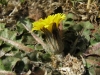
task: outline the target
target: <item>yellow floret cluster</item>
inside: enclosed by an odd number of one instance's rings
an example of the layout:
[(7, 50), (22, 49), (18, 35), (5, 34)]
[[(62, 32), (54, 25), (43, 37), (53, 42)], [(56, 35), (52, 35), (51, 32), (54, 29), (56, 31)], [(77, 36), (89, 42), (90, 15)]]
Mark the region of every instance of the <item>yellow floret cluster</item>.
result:
[(44, 28), (48, 29), (51, 33), (52, 31), (52, 27), (54, 24), (55, 22), (56, 26), (57, 27), (58, 27), (60, 23), (64, 18), (65, 20), (66, 15), (65, 17), (65, 14), (58, 13), (58, 14), (53, 15), (49, 15), (47, 18), (43, 19), (42, 18), (37, 21), (33, 23), (32, 22), (33, 26), (32, 31), (37, 30), (42, 30)]

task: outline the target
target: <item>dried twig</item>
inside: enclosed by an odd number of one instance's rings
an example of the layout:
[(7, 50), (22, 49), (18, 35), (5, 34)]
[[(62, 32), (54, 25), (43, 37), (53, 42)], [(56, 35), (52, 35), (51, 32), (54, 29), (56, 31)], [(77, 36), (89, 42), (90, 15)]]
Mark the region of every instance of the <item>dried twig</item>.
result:
[(7, 39), (1, 36), (0, 35), (0, 39), (12, 45), (12, 46), (16, 46), (15, 47), (20, 49), (26, 52), (30, 52), (34, 50), (30, 48), (21, 43), (19, 43), (15, 41)]
[(16, 6), (11, 13), (8, 15), (11, 16), (17, 12), (18, 12), (18, 10)]

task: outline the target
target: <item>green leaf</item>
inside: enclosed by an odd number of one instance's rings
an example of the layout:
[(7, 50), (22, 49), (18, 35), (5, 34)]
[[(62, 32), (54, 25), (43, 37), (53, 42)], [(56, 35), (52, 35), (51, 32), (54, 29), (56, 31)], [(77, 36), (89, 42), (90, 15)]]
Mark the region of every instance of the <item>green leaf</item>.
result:
[(22, 51), (17, 51), (15, 55), (13, 56), (19, 58), (20, 58), (20, 59), (24, 57), (24, 53), (20, 52)]
[(74, 21), (66, 21), (65, 23), (64, 21), (64, 26), (71, 26), (75, 24)]
[(7, 0), (0, 0), (0, 3), (4, 5), (8, 4), (7, 3)]
[(22, 36), (23, 40), (22, 38), (22, 43), (27, 44), (34, 44), (34, 40), (35, 41), (31, 35), (29, 34), (25, 34)]
[(0, 41), (0, 45), (2, 45), (3, 41), (1, 39)]
[(0, 31), (4, 29), (5, 27), (5, 23), (0, 23)]
[(17, 34), (20, 35), (24, 32), (25, 29), (19, 21), (17, 23), (17, 30), (15, 30), (19, 33)]
[(36, 44), (35, 46), (35, 50), (43, 50), (43, 48), (40, 44)]
[(6, 57), (6, 58), (2, 60), (3, 62), (4, 67), (5, 65), (5, 70), (10, 71), (11, 71), (11, 66), (12, 58), (10, 57)]
[(90, 45), (96, 44), (97, 42), (98, 41), (93, 38), (91, 38), (90, 41)]
[(18, 61), (20, 61), (20, 59), (15, 57), (12, 59), (11, 66), (13, 68), (15, 66)]
[(29, 69), (30, 59), (29, 61), (28, 57), (25, 57), (21, 60), (23, 61), (25, 65), (24, 70), (28, 71)]
[(98, 43), (99, 41), (100, 43), (100, 34), (99, 33), (95, 33), (95, 35), (94, 36)]
[(51, 58), (50, 54), (46, 53), (44, 54), (42, 54), (41, 58), (43, 59), (41, 60), (45, 62), (46, 61), (51, 61), (50, 56)]
[(20, 0), (21, 3), (25, 2), (25, 0)]
[(15, 31), (11, 31), (6, 28), (2, 31), (0, 31), (0, 36), (4, 37), (8, 39), (15, 40), (17, 33)]
[(35, 51), (28, 54), (27, 55), (31, 61), (32, 60), (37, 61), (37, 57), (38, 51), (35, 50)]
[(74, 24), (74, 21), (65, 21), (67, 22), (63, 22), (63, 28), (64, 30), (68, 30), (68, 28), (74, 26), (75, 22)]
[(0, 70), (5, 70), (5, 68), (1, 59), (0, 60)]
[(69, 19), (73, 19), (74, 17), (75, 16), (71, 13), (70, 12), (67, 16), (67, 21)]
[[(32, 23), (29, 19), (25, 18), (27, 19), (20, 19), (20, 24), (23, 24), (31, 31), (32, 29)], [(22, 26), (24, 25), (20, 25)], [(25, 29), (25, 28), (24, 27), (24, 29)]]
[(8, 44), (2, 44), (1, 47), (4, 52), (6, 52), (10, 51), (13, 47)]
[(94, 29), (94, 26), (88, 21), (84, 22), (79, 23), (86, 29)]
[(35, 48), (33, 44), (31, 45), (26, 45), (29, 47), (34, 50)]
[(89, 74), (92, 75), (96, 75), (96, 73), (94, 67), (90, 67), (92, 68), (89, 68)]
[(30, 60), (29, 61), (28, 57), (24, 57), (23, 59), (22, 57), (22, 61), (25, 63), (23, 64), (29, 64)]
[(32, 22), (31, 24), (30, 20), (26, 19), (25, 21), (24, 19), (25, 24), (31, 32), (32, 29)]
[(84, 29), (82, 34), (89, 42), (90, 40), (90, 34), (91, 34), (90, 30)]
[(16, 65), (17, 61), (21, 60), (20, 59), (15, 57), (6, 57), (6, 58), (2, 60), (5, 70), (10, 71), (11, 71), (14, 66)]
[(73, 25), (73, 29), (76, 31), (78, 31), (78, 32), (82, 30), (84, 28), (80, 25)]
[(22, 60), (18, 60), (20, 61), (17, 61), (15, 66), (13, 67), (13, 71), (15, 71), (17, 73), (21, 73), (23, 70), (25, 65), (23, 61)]

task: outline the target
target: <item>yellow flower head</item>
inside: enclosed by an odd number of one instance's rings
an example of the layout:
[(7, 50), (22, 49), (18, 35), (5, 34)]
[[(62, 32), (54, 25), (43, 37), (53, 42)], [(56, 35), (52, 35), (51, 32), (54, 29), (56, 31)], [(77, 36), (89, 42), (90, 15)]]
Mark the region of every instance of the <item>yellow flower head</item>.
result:
[(33, 23), (33, 26), (32, 31), (36, 30), (40, 30), (44, 28), (48, 29), (51, 33), (52, 31), (52, 27), (55, 22), (56, 26), (57, 27), (58, 27), (60, 23), (64, 18), (65, 20), (66, 15), (65, 17), (65, 14), (58, 13), (58, 14), (48, 16), (48, 17), (44, 19), (40, 19), (37, 21)]

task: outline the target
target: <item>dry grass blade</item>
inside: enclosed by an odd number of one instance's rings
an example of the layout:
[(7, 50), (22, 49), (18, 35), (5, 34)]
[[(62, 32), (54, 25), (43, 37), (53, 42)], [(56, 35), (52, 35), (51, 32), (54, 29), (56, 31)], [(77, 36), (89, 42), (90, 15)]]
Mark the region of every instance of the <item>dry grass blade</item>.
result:
[(91, 8), (90, 7), (91, 0), (88, 0), (87, 5), (87, 9)]
[(17, 48), (22, 50), (26, 52), (30, 52), (34, 50), (28, 47), (23, 44), (19, 43), (18, 42), (7, 39), (1, 36), (0, 37), (1, 40), (6, 42)]
[(16, 75), (16, 74), (10, 71), (8, 71), (0, 70), (0, 75)]
[(40, 44), (41, 44), (44, 49), (46, 49), (46, 44), (41, 40), (43, 39), (41, 39), (35, 34), (25, 25), (22, 23), (22, 24), (29, 33), (31, 33), (32, 37)]

